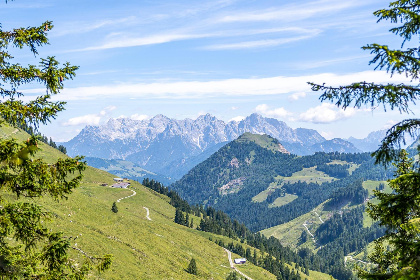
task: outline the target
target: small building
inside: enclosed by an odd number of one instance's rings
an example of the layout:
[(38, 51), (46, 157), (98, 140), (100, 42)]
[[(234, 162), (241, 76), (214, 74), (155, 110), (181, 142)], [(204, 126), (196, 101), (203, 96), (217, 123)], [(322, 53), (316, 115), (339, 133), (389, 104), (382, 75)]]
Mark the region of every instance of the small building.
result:
[(116, 182), (123, 182), (123, 178), (114, 178), (113, 180)]
[(120, 183), (116, 183), (111, 186), (111, 187), (116, 188), (127, 188), (130, 184), (131, 183), (123, 182), (118, 182)]
[(238, 259), (234, 259), (234, 263), (237, 264), (245, 264), (246, 262), (246, 258), (236, 258)]

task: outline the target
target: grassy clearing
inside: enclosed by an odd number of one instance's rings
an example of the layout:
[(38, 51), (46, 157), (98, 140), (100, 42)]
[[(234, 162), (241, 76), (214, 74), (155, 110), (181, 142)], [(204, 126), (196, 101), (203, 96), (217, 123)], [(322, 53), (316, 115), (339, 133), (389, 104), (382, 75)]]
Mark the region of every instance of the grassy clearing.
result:
[[(308, 183), (314, 183), (321, 184), (325, 182), (330, 182), (337, 179), (329, 176), (321, 171), (316, 170), (316, 167), (312, 167), (310, 168), (304, 168), (303, 170), (293, 173), (292, 176), (288, 177), (277, 176), (274, 182), (270, 183), (267, 189), (261, 192), (252, 198), (252, 202), (262, 202), (266, 200), (270, 192), (275, 189), (280, 188), (286, 183), (296, 183), (300, 181)], [(294, 195), (290, 194), (282, 198), (277, 199), (270, 207), (277, 207), (288, 204), (292, 201), (298, 197)]]
[(304, 168), (303, 170), (293, 173), (291, 177), (285, 177), (284, 179), (284, 183), (295, 183), (299, 181), (309, 183), (314, 183), (321, 184), (325, 182), (330, 182), (336, 179), (327, 175), (324, 172), (316, 170), (316, 167), (313, 167), (309, 168)]
[(266, 200), (270, 192), (278, 188), (282, 188), (281, 187), (283, 184), (283, 177), (281, 176), (277, 176), (274, 182), (270, 183), (267, 189), (261, 192), (252, 198), (252, 201), (255, 202), (262, 202)]
[(289, 203), (298, 198), (298, 196), (293, 194), (287, 194), (286, 192), (285, 196), (277, 198), (274, 202), (269, 205), (269, 208), (278, 207), (285, 205)]
[(281, 241), (282, 245), (293, 247), (291, 248), (303, 247), (307, 247), (315, 251), (316, 247), (313, 243), (312, 239), (308, 240), (305, 244), (299, 244), (299, 239), (303, 231), (307, 231), (303, 225), (305, 222), (311, 233), (314, 233), (321, 223), (320, 218), (315, 214), (317, 213), (320, 215), (322, 220), (324, 221), (329, 218), (330, 213), (326, 211), (323, 211), (323, 203), (310, 212), (298, 217), (293, 220), (283, 224), (263, 230), (262, 229), (261, 233), (268, 237), (273, 236)]
[[(369, 202), (375, 204), (379, 202), (377, 198), (373, 197), (373, 190), (377, 189), (380, 184), (382, 183), (385, 185), (384, 192), (389, 193), (393, 192), (392, 191), (387, 181), (376, 181), (368, 180), (363, 182), (363, 188), (365, 188), (369, 193)], [(363, 226), (365, 227), (369, 227), (372, 225), (373, 221), (371, 217), (365, 212), (364, 214), (363, 212)]]

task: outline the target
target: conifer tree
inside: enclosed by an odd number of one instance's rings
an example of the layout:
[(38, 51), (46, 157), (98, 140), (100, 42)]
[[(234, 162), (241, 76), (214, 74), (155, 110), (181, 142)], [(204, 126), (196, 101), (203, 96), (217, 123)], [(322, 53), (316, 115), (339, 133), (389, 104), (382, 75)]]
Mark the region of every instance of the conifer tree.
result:
[[(405, 152), (401, 150), (401, 143), (405, 144), (405, 134), (416, 137), (420, 128), (420, 119), (414, 118), (401, 121), (389, 129), (378, 150), (373, 153), (377, 162), (386, 165), (396, 162), (397, 169), (396, 178), (390, 181), (390, 186), (393, 190), (393, 194), (385, 194), (378, 190), (374, 192), (380, 201), (376, 206), (370, 202), (368, 212), (371, 217), (387, 228), (387, 234), (377, 241), (374, 253), (370, 257), (371, 261), (377, 265), (371, 272), (362, 271), (360, 275), (367, 279), (420, 279), (420, 178), (419, 169), (413, 167)], [(389, 30), (402, 38), (402, 44), (400, 49), (391, 49), (387, 45), (371, 44), (362, 48), (370, 51), (374, 56), (370, 63), (376, 65), (376, 69), (385, 69), (390, 75), (401, 74), (411, 79), (410, 83), (393, 83), (383, 84), (369, 83), (364, 81), (345, 86), (335, 87), (310, 83), (314, 91), (324, 91), (320, 98), (322, 101), (329, 100), (344, 109), (352, 106), (358, 108), (364, 105), (368, 105), (373, 109), (381, 105), (385, 109), (398, 110), (405, 113), (411, 112), (410, 108), (420, 96), (420, 47), (419, 43), (420, 23), (420, 0), (398, 0), (390, 3), (389, 8), (376, 11), (374, 15), (378, 17), (378, 21), (387, 20), (399, 25)], [(404, 45), (410, 41), (412, 46), (408, 48)]]
[[(40, 149), (38, 145), (39, 137), (32, 135), (23, 143), (12, 137), (0, 138), (0, 279), (84, 279), (90, 272), (93, 263), (97, 262), (97, 268), (101, 271), (108, 268), (111, 262), (109, 254), (101, 258), (87, 257), (84, 263), (78, 265), (74, 259), (69, 257), (70, 242), (62, 233), (53, 231), (46, 227), (46, 220), (52, 218), (52, 214), (44, 210), (37, 201), (38, 197), (49, 196), (57, 200), (65, 198), (79, 185), (82, 179), (81, 172), (87, 168), (81, 157), (59, 159), (55, 162), (48, 162), (34, 157)], [(23, 65), (16, 62), (9, 49), (22, 49), (27, 48), (36, 56), (38, 47), (48, 44), (47, 33), (53, 28), (52, 21), (46, 21), (37, 27), (17, 28), (6, 32), (0, 27), (0, 97), (0, 127), (29, 127), (35, 132), (40, 124), (46, 124), (56, 117), (57, 113), (64, 110), (65, 102), (53, 102), (50, 97), (59, 93), (63, 86), (64, 81), (73, 78), (78, 67), (66, 63), (62, 65), (52, 56), (40, 59), (39, 65)], [(33, 83), (45, 86), (45, 93), (28, 102), (24, 101), (20, 87)]]
[(113, 211), (111, 212), (118, 213), (118, 208), (116, 202), (113, 202), (111, 210)]
[(174, 222), (181, 225), (185, 225), (185, 218), (183, 212), (178, 208), (176, 208), (175, 219), (174, 217)]
[(192, 258), (188, 266), (187, 271), (189, 273), (195, 275), (199, 274), (198, 273), (196, 262), (194, 258)]

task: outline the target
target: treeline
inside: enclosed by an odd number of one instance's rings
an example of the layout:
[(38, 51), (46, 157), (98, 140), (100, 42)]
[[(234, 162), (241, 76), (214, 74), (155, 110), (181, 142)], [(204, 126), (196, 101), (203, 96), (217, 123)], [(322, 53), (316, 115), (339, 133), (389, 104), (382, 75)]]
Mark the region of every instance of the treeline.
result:
[(351, 166), (348, 164), (319, 164), (321, 165), (317, 165), (316, 170), (321, 171), (332, 177), (338, 178), (340, 179), (348, 176), (349, 174), (348, 168)]
[(25, 124), (18, 126), (18, 127), (28, 133), (28, 134), (36, 136), (42, 142), (56, 149), (65, 154), (67, 154), (67, 152), (66, 148), (62, 145), (58, 145), (53, 141), (51, 137), (49, 139), (47, 136), (43, 135), (39, 132), (38, 132), (30, 126), (29, 126)]
[(367, 199), (368, 195), (368, 191), (362, 187), (363, 181), (360, 180), (355, 182), (351, 185), (347, 187), (334, 190), (330, 196), (330, 201), (324, 206), (327, 208), (336, 208), (340, 207), (349, 202), (353, 205), (361, 204)]
[(266, 200), (268, 204), (269, 204), (273, 203), (276, 199), (280, 197), (284, 197), (285, 196), (285, 192), (283, 188), (279, 188), (281, 189), (276, 189), (273, 191), (269, 193)]

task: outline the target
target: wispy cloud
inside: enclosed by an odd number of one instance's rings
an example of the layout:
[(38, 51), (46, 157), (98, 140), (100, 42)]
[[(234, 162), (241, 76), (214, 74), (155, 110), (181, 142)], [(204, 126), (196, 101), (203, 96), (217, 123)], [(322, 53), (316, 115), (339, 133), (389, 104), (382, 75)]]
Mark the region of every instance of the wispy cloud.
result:
[(367, 55), (362, 55), (354, 56), (344, 57), (333, 59), (315, 61), (301, 62), (293, 64), (293, 67), (297, 69), (303, 69), (301, 70), (311, 69), (329, 66), (332, 65), (342, 63), (347, 63), (351, 61), (358, 60), (366, 59), (372, 56), (365, 54)]
[(68, 23), (64, 25), (58, 26), (51, 31), (51, 36), (63, 36), (71, 34), (75, 34), (86, 33), (94, 31), (103, 28), (111, 26), (119, 26), (121, 29), (121, 24), (133, 24), (137, 21), (135, 16), (126, 16), (128, 17), (109, 19), (104, 19), (91, 22), (74, 22)]
[[(216, 50), (221, 49), (256, 48), (274, 46), (293, 42), (306, 39), (317, 36), (322, 30), (311, 28), (289, 27), (283, 27), (279, 28), (263, 28), (247, 30), (239, 29), (215, 30), (204, 32), (197, 30), (191, 30), (190, 28), (182, 29), (175, 29), (151, 35), (138, 37), (133, 37), (133, 34), (117, 33), (108, 35), (103, 44), (69, 51), (75, 52), (101, 50), (119, 48), (136, 47), (141, 46), (162, 44), (179, 41), (208, 38), (236, 38), (249, 38), (254, 35), (266, 35), (267, 39), (242, 42), (231, 44), (223, 44), (204, 47), (202, 49)], [(273, 36), (279, 37), (278, 33), (287, 34), (297, 34), (301, 35), (283, 38), (279, 38), (269, 39)]]
[(272, 39), (268, 39), (252, 41), (248, 41), (230, 44), (223, 44), (211, 45), (204, 48), (204, 49), (213, 50), (225, 50), (246, 49), (263, 48), (276, 46), (294, 42), (303, 40), (311, 38), (319, 34), (317, 33), (315, 34), (306, 36), (302, 36), (286, 38)]
[(136, 38), (126, 36), (118, 38), (113, 38), (107, 42), (101, 45), (84, 48), (81, 49), (71, 50), (71, 52), (75, 52), (90, 51), (110, 49), (119, 48), (123, 48), (139, 46), (153, 45), (166, 43), (175, 41), (186, 40), (201, 38), (209, 37), (209, 34), (189, 34), (175, 33), (171, 34), (159, 34), (146, 37), (142, 37)]
[(262, 21), (295, 21), (309, 18), (315, 16), (319, 16), (324, 13), (332, 13), (341, 10), (360, 5), (360, 1), (349, 1), (341, 0), (343, 1), (322, 0), (303, 4), (296, 4), (286, 5), (281, 7), (263, 10), (256, 11), (242, 12), (225, 16), (218, 19), (222, 22), (239, 22)]
[[(324, 83), (334, 86), (363, 81), (379, 83), (400, 82), (410, 82), (407, 78), (401, 75), (395, 75), (392, 79), (385, 71), (365, 71), (362, 72), (340, 75), (328, 73), (323, 74), (289, 77), (284, 76), (261, 78), (234, 79), (203, 81), (189, 81), (167, 82), (167, 81), (148, 83), (139, 83), (95, 86), (89, 87), (65, 88), (60, 95), (53, 96), (53, 100), (85, 100), (101, 98), (114, 99), (123, 97), (126, 99), (132, 98), (183, 99), (191, 99), (219, 97), (259, 96), (263, 95), (292, 94), (298, 92), (310, 92), (310, 88), (306, 82)], [(34, 89), (33, 92), (39, 92), (39, 89)], [(26, 93), (31, 93), (31, 90), (27, 90)]]

